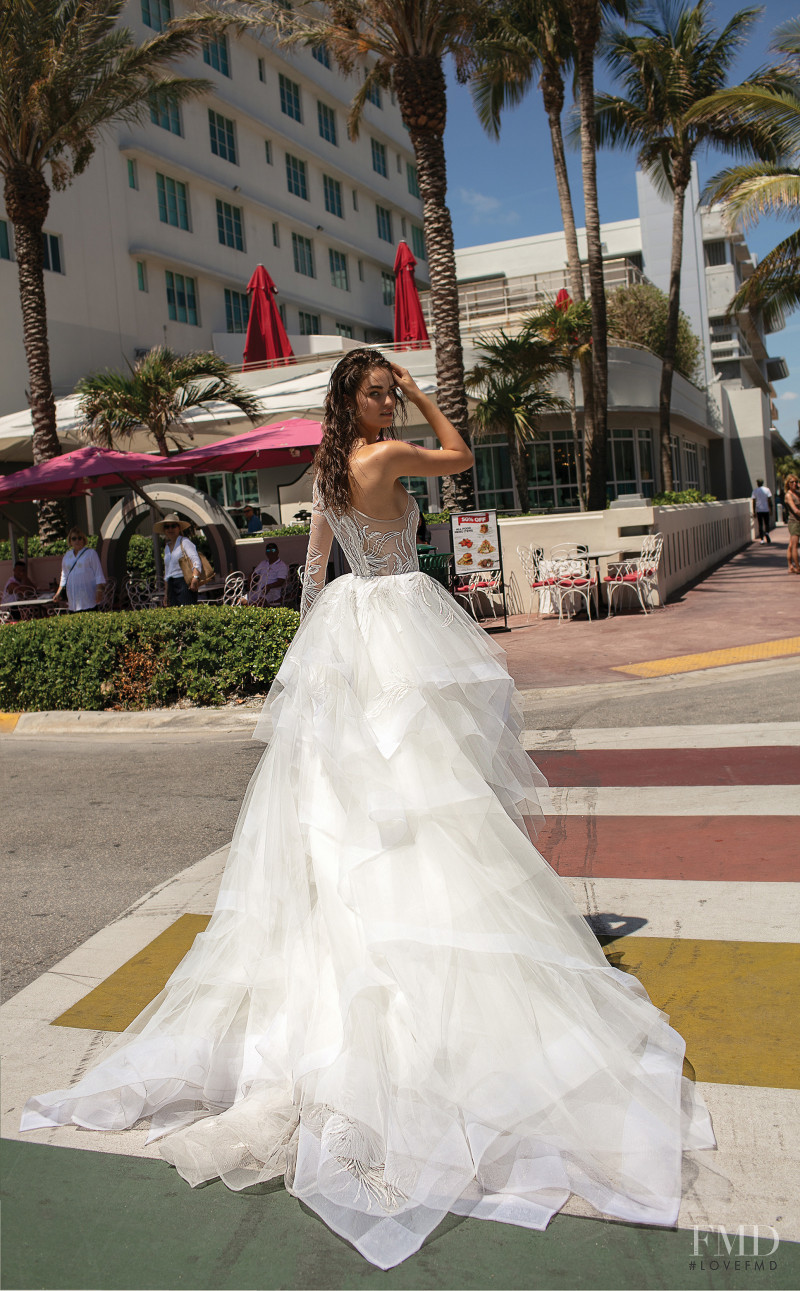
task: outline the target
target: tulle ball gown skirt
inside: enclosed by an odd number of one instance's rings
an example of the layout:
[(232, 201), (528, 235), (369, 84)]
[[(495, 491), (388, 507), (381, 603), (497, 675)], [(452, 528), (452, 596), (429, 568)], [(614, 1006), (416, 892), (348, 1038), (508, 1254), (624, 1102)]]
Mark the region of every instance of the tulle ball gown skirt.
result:
[(192, 1185), (217, 1177), (236, 1190), (276, 1176), (374, 1264), (387, 1269), (412, 1254), (448, 1211), (542, 1229), (573, 1191), (606, 1215), (641, 1223), (674, 1224), (680, 1203), (682, 1150), (715, 1146), (708, 1113), (682, 1069), (684, 1043), (636, 979), (610, 966), (560, 880), (530, 842), (542, 778), (518, 742), (521, 720), (502, 651), (434, 581), (419, 572), (381, 578), (340, 577), (327, 588), (304, 619), (279, 671), (256, 733), (269, 741), (242, 806), (213, 918), (157, 998), (78, 1085), (30, 1099), (22, 1121), (25, 1130), (65, 1123), (116, 1131), (146, 1117), (164, 1155)]

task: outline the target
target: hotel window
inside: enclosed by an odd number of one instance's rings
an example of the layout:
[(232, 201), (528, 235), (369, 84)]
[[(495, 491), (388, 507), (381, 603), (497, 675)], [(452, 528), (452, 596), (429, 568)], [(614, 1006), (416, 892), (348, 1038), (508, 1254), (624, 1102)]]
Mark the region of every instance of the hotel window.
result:
[(203, 49), (203, 56), (204, 62), (225, 76), (230, 78), (231, 74), (230, 69), (227, 37), (223, 34), (219, 38), (204, 42)]
[(244, 251), (243, 222), (243, 215), (242, 208), (230, 204), (216, 198), (216, 208), (219, 243), (240, 251)]
[(365, 93), (366, 99), (378, 108), (382, 108), (381, 87), (373, 82), (368, 87)]
[(329, 262), (332, 286), (336, 287), (349, 292), (349, 278), (347, 262), (347, 258), (345, 254), (331, 248), (329, 250)]
[(299, 311), (299, 327), (301, 336), (315, 335), (320, 334), (320, 315), (303, 311)]
[(279, 224), (276, 222), (272, 222), (272, 239), (274, 247), (279, 248), (280, 246), (280, 235)]
[(706, 493), (710, 490), (710, 483), (709, 459), (707, 446), (701, 444), (700, 449), (701, 477), (701, 492)]
[(358, 195), (357, 190), (352, 190), (352, 200), (353, 210), (357, 212), (359, 208), (358, 201)]
[(382, 176), (388, 178), (387, 152), (385, 145), (373, 138), (371, 139), (372, 169)]
[(402, 160), (400, 154), (396, 154), (397, 173), (402, 175)]
[(265, 83), (265, 67), (263, 58), (259, 57), (257, 61), (258, 71), (258, 78), (260, 82)]
[(728, 263), (727, 248), (727, 244), (725, 240), (716, 240), (704, 243), (705, 265), (711, 267), (715, 267), (724, 265)]
[(249, 317), (249, 299), (248, 294), (226, 288), (224, 293), (225, 299), (227, 333), (246, 333)]
[(670, 435), (670, 443), (673, 477), (673, 491), (679, 491), (682, 489), (682, 473), (681, 460), (680, 441), (678, 437)]
[(412, 249), (416, 257), (423, 260), (427, 259), (425, 239), (423, 230), (417, 226), (411, 225), (412, 243)]
[(650, 429), (639, 429), (637, 437), (637, 442), (639, 458), (639, 464), (640, 492), (646, 497), (652, 497), (655, 492), (655, 481), (652, 433)]
[(142, 20), (145, 25), (158, 32), (163, 31), (164, 27), (168, 24), (172, 17), (170, 0), (141, 0), (141, 8)]
[(270, 140), (265, 140), (265, 154), (266, 162), (269, 166), (273, 164), (272, 148)]
[(405, 216), (401, 216), (401, 238), (407, 241), (407, 222)]
[(282, 323), (285, 329), (287, 325), (286, 305), (282, 302), (278, 304), (278, 312)]
[(609, 433), (607, 458), (608, 466), (608, 485), (614, 487), (609, 489), (611, 497), (639, 492), (635, 451), (634, 434), (633, 429), (611, 429)]
[[(579, 498), (575, 470), (575, 446), (569, 431), (563, 430), (539, 437), (528, 449), (529, 471), (528, 500), (519, 500), (524, 509), (550, 511), (579, 507)], [(481, 505), (491, 505), (485, 499)]]
[(385, 240), (391, 243), (393, 241), (392, 228), (392, 218), (391, 211), (388, 209), (376, 204), (377, 232), (380, 239)]
[(11, 241), (9, 235), (9, 226), (6, 220), (0, 218), (0, 259), (12, 260), (11, 247)]
[(416, 166), (407, 161), (406, 167), (408, 190), (411, 195), (419, 199), (420, 193), (418, 179), (418, 172)]
[(149, 95), (150, 115), (151, 122), (172, 133), (180, 136), (182, 133), (179, 106), (175, 99), (165, 92), (154, 91)]
[(138, 180), (138, 174), (137, 163), (135, 159), (127, 158), (127, 164), (128, 184), (130, 189), (138, 190), (139, 185)]
[(189, 231), (188, 200), (188, 190), (185, 184), (170, 177), (156, 173), (159, 218), (161, 222)]
[(333, 145), (337, 145), (337, 136), (335, 112), (326, 104), (318, 100), (318, 124), (320, 136)]
[(700, 484), (698, 450), (697, 442), (686, 440), (684, 442), (685, 474), (684, 487), (688, 489), (698, 489)]
[(165, 272), (168, 312), (170, 320), (198, 326), (198, 318), (196, 281), (194, 278), (170, 271)]
[(325, 44), (321, 43), (312, 47), (312, 57), (323, 66), (330, 69), (331, 65), (329, 52)]
[(357, 266), (359, 281), (364, 282), (364, 271), (363, 260), (358, 259)]
[(326, 211), (335, 215), (340, 218), (344, 218), (343, 213), (342, 192), (340, 182), (327, 175), (323, 175), (324, 202)]
[(211, 151), (215, 155), (234, 164), (237, 164), (237, 158), (234, 121), (209, 108), (208, 113)]
[(281, 112), (298, 122), (302, 122), (300, 90), (300, 85), (281, 73), (279, 77), (279, 89)]
[(290, 154), (285, 154), (287, 183), (289, 192), (307, 201), (308, 195), (306, 165), (304, 161)]
[(382, 293), (382, 301), (385, 306), (393, 306), (395, 298), (395, 281), (394, 274), (382, 271), (381, 275)]
[(339, 336), (351, 339), (354, 339), (354, 330), (352, 325), (338, 322), (336, 324), (336, 331)]
[(145, 262), (141, 261), (137, 261), (137, 286), (139, 291), (144, 292), (148, 292), (147, 271)]
[(293, 263), (296, 272), (312, 278), (316, 276), (314, 265), (312, 240), (292, 232)]
[(43, 243), (44, 269), (57, 273), (64, 273), (61, 240), (60, 235), (43, 233)]
[(475, 468), (479, 506), (513, 511), (515, 504), (514, 500), (513, 477), (507, 444), (505, 440), (498, 439), (474, 444)]

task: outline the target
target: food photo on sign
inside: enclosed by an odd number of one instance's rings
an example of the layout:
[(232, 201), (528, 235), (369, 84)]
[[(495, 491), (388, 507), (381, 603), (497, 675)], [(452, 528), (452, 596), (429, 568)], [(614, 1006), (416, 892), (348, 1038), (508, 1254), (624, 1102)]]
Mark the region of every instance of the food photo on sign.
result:
[(451, 515), (451, 523), (455, 564), (459, 573), (468, 573), (497, 568), (500, 560), (499, 553), (500, 548), (497, 524), (497, 513), (495, 510)]

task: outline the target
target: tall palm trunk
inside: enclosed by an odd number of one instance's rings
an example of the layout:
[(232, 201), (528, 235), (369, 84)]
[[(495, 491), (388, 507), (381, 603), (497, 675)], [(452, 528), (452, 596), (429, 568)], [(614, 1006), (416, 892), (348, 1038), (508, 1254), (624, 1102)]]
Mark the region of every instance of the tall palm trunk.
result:
[(529, 509), (528, 486), (529, 473), (528, 469), (527, 444), (520, 441), (515, 429), (511, 427), (506, 432), (507, 444), (520, 507), (523, 513)]
[(579, 507), (581, 511), (585, 511), (585, 504), (582, 469), (581, 464), (581, 452), (578, 432), (575, 377), (572, 363), (567, 371), (567, 376), (570, 410), (570, 417), (575, 461), (576, 479), (579, 501)]
[[(405, 58), (394, 64), (394, 84), (402, 117), (409, 131), (417, 163), (420, 193), (423, 203), (425, 236), (431, 287), (431, 304), (434, 330), (438, 406), (469, 444), (468, 405), (464, 382), (464, 364), (459, 322), (459, 307), (451, 216), (446, 201), (447, 180), (443, 137), (446, 118), (446, 88), (441, 59), (435, 55), (424, 58)], [(443, 501), (447, 510), (467, 510), (475, 505), (472, 470), (443, 479)]]
[[(47, 315), (44, 283), (43, 228), (49, 207), (49, 189), (44, 178), (37, 170), (19, 166), (9, 167), (5, 177), (4, 194), (7, 213), (14, 227), (15, 247), (18, 270), (24, 341), (30, 383), (29, 394), (33, 427), (32, 444), (34, 465), (49, 460), (62, 452), (56, 431), (56, 410), (52, 387), (47, 326)], [(46, 542), (65, 535), (67, 524), (64, 510), (58, 502), (52, 500), (38, 503), (39, 537)]]
[(680, 311), (680, 286), (682, 263), (685, 198), (691, 174), (689, 157), (683, 156), (673, 164), (673, 213), (671, 258), (668, 309), (664, 340), (659, 398), (660, 458), (663, 491), (671, 491), (674, 486), (671, 449), (671, 398), (678, 338)]
[(591, 436), (586, 436), (587, 503), (590, 510), (602, 510), (606, 507), (608, 364), (606, 303), (603, 269), (596, 168), (596, 138), (594, 108), (594, 57), (600, 31), (599, 0), (567, 0), (575, 37), (579, 95), (581, 152), (590, 292), (592, 308), (592, 360), (594, 423)]
[[(549, 125), (554, 166), (566, 246), (568, 274), (572, 298), (577, 301), (585, 299), (585, 289), (561, 123), (565, 95), (563, 78), (559, 66), (554, 62), (545, 58), (541, 80), (542, 95)], [(579, 359), (583, 397), (584, 441), (587, 445), (593, 441), (595, 430), (593, 364), (592, 354), (584, 350)], [(570, 389), (572, 424), (578, 482), (580, 509), (585, 510), (585, 499), (579, 460), (580, 450), (577, 431), (574, 375), (570, 372)]]

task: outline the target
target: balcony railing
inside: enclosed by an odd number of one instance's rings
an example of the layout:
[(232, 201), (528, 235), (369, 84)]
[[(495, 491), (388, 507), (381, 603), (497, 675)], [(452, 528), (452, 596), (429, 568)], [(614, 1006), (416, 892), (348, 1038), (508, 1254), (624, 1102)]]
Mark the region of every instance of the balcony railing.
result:
[[(502, 326), (519, 322), (524, 315), (540, 308), (553, 301), (560, 290), (570, 288), (568, 272), (565, 268), (541, 273), (509, 278), (502, 276), (459, 284), (459, 318), (462, 331), (479, 331), (492, 326)], [(607, 291), (648, 281), (639, 267), (624, 257), (604, 260), (604, 278)], [(428, 331), (432, 332), (430, 292), (421, 292), (420, 297)], [(583, 270), (585, 288), (588, 296), (588, 266), (584, 265)]]

